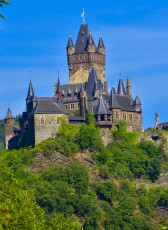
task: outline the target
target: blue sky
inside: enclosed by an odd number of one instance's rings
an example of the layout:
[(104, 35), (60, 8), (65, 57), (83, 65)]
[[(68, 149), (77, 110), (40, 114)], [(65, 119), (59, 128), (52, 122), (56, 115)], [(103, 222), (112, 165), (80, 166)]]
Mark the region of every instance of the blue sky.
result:
[(101, 0), (59, 1), (51, 0), (42, 4), (40, 0), (24, 0), (24, 3), (18, 0), (13, 0), (11, 6), (5, 6), (2, 11), (8, 18), (7, 22), (0, 19), (0, 108), (0, 119), (4, 118), (9, 104), (14, 115), (21, 113), (25, 110), (25, 98), (27, 93), (30, 77), (32, 80), (36, 96), (50, 96), (53, 94), (54, 84), (57, 80), (57, 73), (59, 67), (61, 83), (68, 83), (68, 72), (66, 52), (66, 46), (70, 33), (75, 43), (80, 25), (82, 21), (81, 16), (83, 6), (85, 10), (85, 17), (96, 43), (101, 32), (106, 48), (106, 78), (108, 82), (110, 91), (111, 85), (117, 87), (121, 69), (124, 83), (127, 77), (131, 78), (133, 96), (139, 95), (142, 104), (143, 114), (143, 124), (144, 128), (154, 125), (155, 120), (155, 112), (159, 113), (160, 122), (168, 121), (168, 32), (168, 1), (164, 0), (160, 1), (156, 0), (122, 0), (114, 1), (110, 0), (100, 1)]

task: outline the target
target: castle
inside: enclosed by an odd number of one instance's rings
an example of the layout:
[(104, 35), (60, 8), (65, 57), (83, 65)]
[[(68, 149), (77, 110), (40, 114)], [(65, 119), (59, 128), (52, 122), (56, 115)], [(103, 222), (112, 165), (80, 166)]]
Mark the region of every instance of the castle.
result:
[(113, 125), (117, 125), (120, 120), (126, 120), (128, 131), (142, 131), (142, 112), (140, 98), (137, 96), (133, 100), (131, 90), (131, 84), (128, 78), (126, 82), (126, 86), (124, 86), (122, 78), (119, 79), (118, 87), (116, 90), (113, 86), (109, 94), (105, 74), (105, 69), (106, 51), (102, 36), (100, 36), (97, 47), (87, 24), (88, 23), (83, 22), (80, 27), (75, 45), (71, 37), (69, 37), (67, 48), (67, 56), (69, 72), (69, 79), (70, 83), (62, 86), (59, 77), (57, 82), (54, 86), (54, 94), (50, 97), (36, 97), (31, 80), (29, 86), (26, 101), (26, 110), (22, 115), (20, 129), (14, 126), (14, 118), (9, 107), (5, 120), (5, 149), (11, 149), (16, 148), (19, 146), (34, 146), (43, 140), (49, 137), (55, 137), (58, 131), (61, 116), (65, 116), (68, 122), (74, 124), (85, 123), (87, 112), (92, 111), (97, 124), (101, 129), (102, 133), (105, 135)]

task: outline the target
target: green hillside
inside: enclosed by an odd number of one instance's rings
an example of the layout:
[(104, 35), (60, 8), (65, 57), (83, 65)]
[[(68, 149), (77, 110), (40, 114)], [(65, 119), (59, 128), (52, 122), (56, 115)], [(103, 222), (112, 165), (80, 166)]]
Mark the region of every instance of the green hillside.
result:
[(0, 151), (1, 153), (4, 149), (4, 134), (5, 133), (4, 126), (4, 120), (0, 120)]
[(118, 230), (128, 230), (132, 229), (143, 230), (168, 229), (168, 183), (159, 184), (160, 174), (168, 169), (168, 157), (164, 151), (166, 143), (164, 139), (157, 145), (150, 141), (139, 141), (139, 133), (131, 133), (127, 132), (125, 123), (121, 122), (117, 130), (113, 130), (111, 134), (113, 141), (105, 147), (102, 142), (99, 136), (99, 128), (96, 127), (93, 117), (90, 113), (87, 120), (87, 125), (75, 125), (67, 124), (63, 120), (57, 138), (50, 138), (33, 148), (22, 149), (5, 152), (0, 156), (0, 229), (49, 229), (62, 230), (66, 229), (77, 230), (84, 229), (93, 230), (97, 229)]

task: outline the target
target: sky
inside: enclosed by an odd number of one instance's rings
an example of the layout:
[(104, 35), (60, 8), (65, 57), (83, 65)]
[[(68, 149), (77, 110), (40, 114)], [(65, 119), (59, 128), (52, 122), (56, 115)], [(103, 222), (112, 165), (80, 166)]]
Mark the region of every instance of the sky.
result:
[(65, 84), (69, 82), (66, 50), (69, 34), (75, 43), (78, 31), (82, 22), (81, 14), (83, 7), (85, 12), (85, 20), (89, 27), (96, 44), (98, 43), (99, 36), (101, 33), (106, 49), (106, 79), (110, 90), (112, 85), (117, 88), (121, 71), (124, 84), (128, 76), (131, 81), (133, 98), (138, 95), (142, 104), (143, 116), (143, 127), (146, 128), (155, 124), (155, 113), (158, 112), (160, 122), (168, 122), (168, 15), (168, 0), (116, 0), (77, 0), (65, 0), (59, 1), (51, 0), (47, 2), (43, 2), (39, 0), (24, 0), (24, 2), (19, 0), (12, 0), (11, 6), (5, 6), (1, 11), (9, 18), (5, 21), (0, 18), (0, 119), (4, 119), (9, 105), (14, 116), (20, 114), (25, 110), (25, 99), (27, 95), (29, 81), (32, 80), (33, 85), (36, 96), (52, 96), (54, 91), (54, 84), (57, 80), (59, 71), (61, 84)]

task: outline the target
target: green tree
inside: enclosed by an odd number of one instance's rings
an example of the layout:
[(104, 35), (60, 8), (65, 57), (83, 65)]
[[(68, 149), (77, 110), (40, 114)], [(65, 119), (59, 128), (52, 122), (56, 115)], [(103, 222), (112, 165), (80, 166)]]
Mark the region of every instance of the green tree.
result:
[[(0, 5), (1, 9), (4, 5), (9, 5), (10, 4), (10, 0), (0, 0)], [(4, 14), (0, 13), (0, 17), (4, 19), (6, 19), (6, 16)]]

